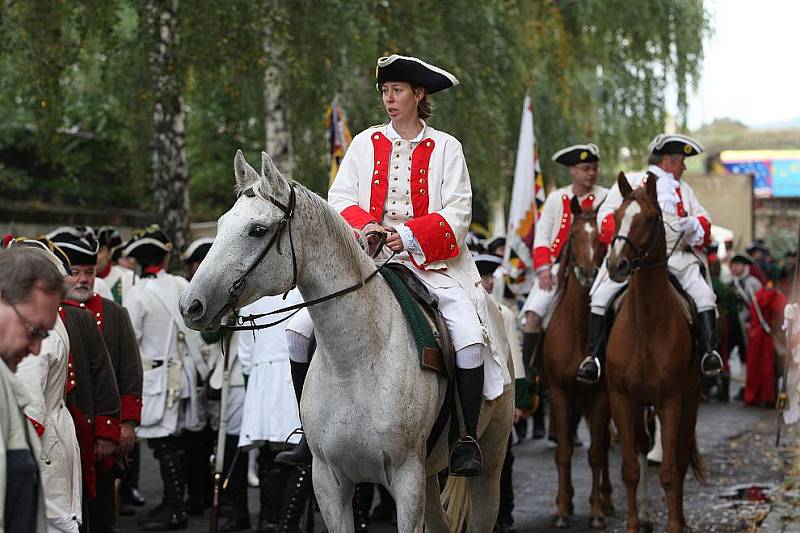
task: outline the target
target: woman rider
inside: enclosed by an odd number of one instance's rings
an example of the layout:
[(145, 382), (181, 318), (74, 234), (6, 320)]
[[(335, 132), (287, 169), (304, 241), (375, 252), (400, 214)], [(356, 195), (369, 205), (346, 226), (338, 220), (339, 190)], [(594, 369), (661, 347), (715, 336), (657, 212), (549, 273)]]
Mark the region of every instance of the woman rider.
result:
[[(502, 394), (504, 384), (510, 381), (502, 354), (492, 349), (493, 329), (488, 323), (485, 295), (480, 286), (480, 277), (464, 242), (471, 219), (471, 185), (461, 145), (455, 138), (428, 125), (425, 121), (432, 114), (428, 95), (454, 86), (459, 82), (452, 74), (412, 57), (393, 55), (377, 60), (377, 86), (390, 121), (386, 124), (369, 128), (353, 139), (329, 192), (328, 200), (353, 228), (369, 235), (370, 245), (374, 247), (380, 233), (386, 234), (386, 248), (397, 254), (394, 260), (405, 263), (438, 298), (440, 309), (447, 323), (456, 353), (456, 381), (467, 431), (450, 452), (450, 475), (476, 476), (482, 472), (482, 454), (476, 438), (482, 395), (491, 400)], [(287, 327), (292, 372), (298, 403), (309, 364), (309, 343), (314, 329), (308, 313), (297, 315)], [(311, 456), (304, 438), (296, 448), (280, 455), (276, 460), (297, 464), (310, 464)]]

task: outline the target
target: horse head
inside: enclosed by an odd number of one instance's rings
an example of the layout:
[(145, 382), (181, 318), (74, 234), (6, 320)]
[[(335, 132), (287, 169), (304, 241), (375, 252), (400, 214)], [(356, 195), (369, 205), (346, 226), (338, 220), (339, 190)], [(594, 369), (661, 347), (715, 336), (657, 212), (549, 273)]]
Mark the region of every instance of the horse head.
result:
[(619, 172), (618, 185), (623, 201), (615, 213), (616, 233), (611, 243), (607, 261), (607, 266), (610, 278), (617, 282), (623, 282), (635, 271), (642, 267), (650, 260), (660, 258), (660, 252), (665, 253), (665, 249), (659, 250), (658, 243), (663, 240), (663, 225), (657, 195), (657, 177), (649, 172), (644, 186), (633, 190), (623, 172)]
[(603, 245), (600, 241), (596, 218), (597, 210), (593, 209), (583, 210), (577, 196), (573, 196), (570, 206), (573, 219), (569, 235), (569, 266), (583, 288), (590, 289), (598, 272), (604, 254)]
[(296, 193), (295, 186), (282, 176), (268, 155), (263, 152), (261, 173), (256, 172), (247, 162), (239, 149), (234, 159), (235, 187), (237, 199), (231, 209), (218, 219), (216, 239), (181, 299), (180, 306), (186, 325), (196, 329), (216, 329), (224, 315), (264, 296), (283, 293), (291, 289), (296, 282), (298, 254), (291, 235)]

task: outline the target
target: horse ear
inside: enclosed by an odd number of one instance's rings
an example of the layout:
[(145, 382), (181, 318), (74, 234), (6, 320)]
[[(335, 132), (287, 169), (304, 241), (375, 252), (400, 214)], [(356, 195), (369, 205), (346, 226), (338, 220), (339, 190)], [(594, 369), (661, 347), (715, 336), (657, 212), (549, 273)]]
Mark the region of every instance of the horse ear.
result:
[(646, 191), (648, 196), (654, 203), (658, 204), (657, 181), (657, 176), (649, 171), (646, 178)]
[(581, 214), (582, 213), (582, 209), (579, 201), (577, 195), (574, 195), (570, 203), (570, 210), (573, 216), (577, 216)]
[(617, 184), (620, 192), (623, 198), (627, 197), (632, 191), (632, 189), (624, 173), (625, 172), (620, 172), (618, 176)]
[(278, 170), (270, 156), (266, 152), (262, 151), (262, 165), (261, 174), (267, 181), (271, 182), (276, 179), (283, 178), (279, 170)]
[(248, 188), (259, 179), (258, 173), (247, 163), (241, 150), (237, 150), (234, 161), (234, 166), (236, 185), (239, 190), (243, 190)]

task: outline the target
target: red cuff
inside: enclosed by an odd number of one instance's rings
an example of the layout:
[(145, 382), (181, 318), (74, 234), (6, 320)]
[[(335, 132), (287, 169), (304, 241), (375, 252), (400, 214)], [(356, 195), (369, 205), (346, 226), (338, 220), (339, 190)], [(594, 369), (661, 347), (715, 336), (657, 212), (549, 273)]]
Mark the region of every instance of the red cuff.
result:
[(120, 396), (121, 403), (120, 418), (121, 422), (133, 422), (138, 425), (140, 421), (141, 415), (142, 402), (140, 397), (132, 394), (124, 394)]
[(348, 223), (352, 227), (360, 230), (364, 228), (367, 224), (376, 220), (376, 217), (372, 216), (360, 207), (354, 205), (344, 209), (340, 214)]
[(539, 270), (540, 267), (546, 266), (551, 264), (551, 259), (550, 248), (545, 246), (542, 246), (534, 248), (533, 253), (533, 260), (534, 270)]
[(105, 438), (119, 444), (120, 438), (120, 423), (118, 418), (105, 416), (97, 416), (95, 419), (95, 438)]
[(432, 213), (408, 221), (404, 224), (411, 230), (421, 247), (426, 259), (426, 264), (438, 261), (443, 261), (457, 256), (460, 252), (455, 235), (451, 227), (439, 213)]
[(601, 242), (607, 245), (611, 243), (615, 232), (615, 221), (613, 213), (610, 213), (602, 220), (601, 225), (599, 238)]
[(704, 231), (704, 239), (703, 244), (708, 245), (711, 241), (711, 223), (706, 217), (702, 216), (697, 216), (698, 220), (702, 227)]
[(37, 435), (41, 437), (45, 431), (45, 429), (44, 425), (43, 425), (32, 418), (28, 416), (26, 416), (34, 428), (37, 434)]

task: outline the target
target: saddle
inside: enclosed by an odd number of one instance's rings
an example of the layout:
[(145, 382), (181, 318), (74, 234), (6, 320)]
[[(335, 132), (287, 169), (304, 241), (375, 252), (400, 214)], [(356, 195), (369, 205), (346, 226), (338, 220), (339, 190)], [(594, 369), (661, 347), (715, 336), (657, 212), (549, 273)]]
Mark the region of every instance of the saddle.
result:
[[(418, 351), (420, 367), (442, 374), (447, 380), (445, 398), (427, 441), (427, 454), (429, 455), (441, 436), (449, 420), (459, 420), (455, 398), (455, 353), (445, 321), (438, 307), (438, 300), (409, 268), (402, 264), (389, 262), (380, 271), (399, 303), (414, 338)], [(458, 424), (451, 424), (449, 437), (451, 447), (458, 438)]]

